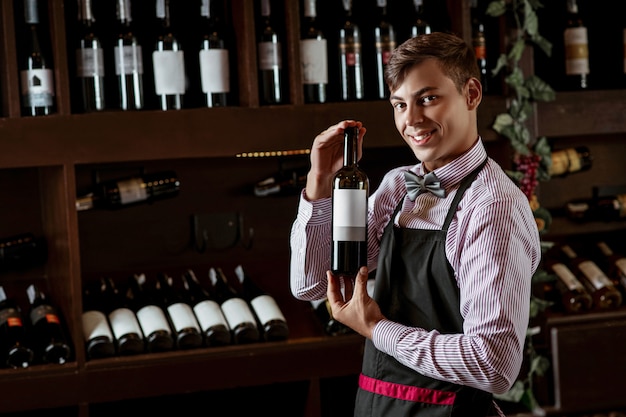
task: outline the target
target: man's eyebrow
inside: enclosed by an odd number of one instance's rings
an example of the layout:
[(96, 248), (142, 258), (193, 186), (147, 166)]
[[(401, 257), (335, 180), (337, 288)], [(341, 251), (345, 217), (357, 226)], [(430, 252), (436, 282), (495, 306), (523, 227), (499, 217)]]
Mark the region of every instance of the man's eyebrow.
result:
[[(422, 95), (428, 92), (436, 89), (435, 87), (427, 86), (415, 92), (410, 94), (410, 96), (414, 98)], [(391, 97), (390, 95), (390, 100), (404, 100), (404, 98), (397, 95), (392, 95)]]

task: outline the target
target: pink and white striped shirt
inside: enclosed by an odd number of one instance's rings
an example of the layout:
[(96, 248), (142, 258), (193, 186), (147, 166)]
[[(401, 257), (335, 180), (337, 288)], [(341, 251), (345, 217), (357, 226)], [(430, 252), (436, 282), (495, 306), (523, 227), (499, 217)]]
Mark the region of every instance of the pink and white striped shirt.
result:
[[(448, 261), (454, 270), (460, 293), (460, 308), (464, 322), (462, 334), (443, 334), (384, 320), (375, 325), (372, 340), (376, 348), (392, 356), (405, 365), (426, 376), (472, 387), (493, 393), (505, 393), (517, 378), (523, 358), (523, 349), (529, 316), (531, 278), (539, 263), (541, 255), (539, 234), (527, 198), (508, 177), (497, 163), (490, 159), (463, 196), (447, 234), (445, 248)], [(424, 174), (422, 164), (395, 168), (386, 174), (377, 190), (370, 196), (368, 206), (368, 270), (376, 269), (381, 237), (397, 205), (402, 199), (402, 209), (394, 221), (396, 227), (416, 229), (440, 229), (461, 180), (488, 156), (480, 139), (472, 148), (455, 160), (434, 171), (448, 193), (444, 199), (428, 193), (420, 194), (413, 203), (406, 195), (403, 171), (409, 169), (420, 175)], [(314, 300), (326, 297), (326, 271), (330, 269), (331, 213), (331, 198), (309, 202), (303, 192), (290, 237), (291, 251), (290, 282), (292, 294), (298, 299)]]

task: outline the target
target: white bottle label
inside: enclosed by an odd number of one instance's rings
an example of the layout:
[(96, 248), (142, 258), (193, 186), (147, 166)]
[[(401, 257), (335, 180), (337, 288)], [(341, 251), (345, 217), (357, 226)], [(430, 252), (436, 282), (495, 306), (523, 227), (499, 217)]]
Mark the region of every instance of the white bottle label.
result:
[(594, 262), (590, 261), (584, 261), (579, 264), (579, 268), (583, 273), (595, 289), (600, 289), (613, 284), (608, 277), (604, 273)]
[(145, 201), (148, 197), (146, 188), (142, 186), (143, 182), (140, 178), (133, 178), (132, 179), (124, 180), (118, 182), (117, 184), (119, 191), (121, 204), (128, 204), (141, 201)]
[(175, 331), (178, 332), (186, 328), (194, 328), (200, 333), (200, 328), (194, 315), (193, 311), (189, 305), (184, 303), (176, 303), (167, 307), (167, 310), (173, 325)]
[(222, 49), (204, 49), (199, 52), (199, 57), (201, 76), (202, 89), (203, 93), (228, 93), (230, 89), (228, 50)]
[(259, 70), (273, 70), (282, 68), (282, 58), (280, 53), (281, 49), (281, 44), (278, 42), (259, 42), (258, 47)]
[(574, 28), (569, 28), (564, 31), (564, 37), (566, 64), (566, 74), (571, 75), (589, 74), (589, 58), (588, 45), (587, 28), (583, 27), (578, 27)]
[(151, 306), (146, 306), (138, 310), (136, 314), (144, 334), (147, 338), (151, 334), (157, 331), (165, 331), (169, 334), (172, 334), (166, 317), (162, 309), (158, 306), (150, 305)]
[(235, 329), (239, 325), (246, 322), (251, 322), (256, 328), (256, 320), (246, 301), (240, 298), (231, 298), (222, 303), (221, 308), (228, 323), (230, 329)]
[(325, 39), (304, 39), (300, 41), (301, 53), (301, 61), (303, 84), (328, 84), (327, 42)]
[(105, 314), (99, 311), (91, 310), (93, 311), (87, 311), (82, 314), (82, 323), (83, 333), (85, 341), (88, 341), (95, 338), (104, 336), (113, 341), (113, 335)]
[(183, 51), (154, 51), (152, 56), (154, 72), (155, 86), (155, 90), (158, 95), (181, 95), (185, 93), (185, 79), (184, 56)]
[(208, 329), (217, 325), (223, 325), (228, 329), (228, 323), (218, 303), (211, 300), (206, 300), (201, 302), (200, 302), (194, 306), (193, 310), (203, 332), (206, 332)]
[(53, 97), (55, 94), (53, 76), (52, 70), (48, 69), (33, 69), (21, 71), (21, 77), (22, 95), (26, 97), (27, 103), (24, 103), (25, 106), (31, 106), (38, 107), (51, 106), (53, 103)]
[(557, 263), (552, 266), (553, 271), (557, 276), (565, 285), (569, 290), (573, 291), (580, 290), (584, 290), (584, 288), (580, 282), (576, 278), (572, 272), (563, 264)]
[(105, 74), (104, 59), (103, 48), (89, 48), (87, 49), (79, 49), (76, 51), (77, 73), (78, 77), (103, 77)]
[(333, 212), (332, 216), (333, 228), (333, 241), (366, 241), (367, 211), (367, 190), (357, 189), (333, 189)]
[(143, 74), (142, 50), (140, 45), (128, 45), (121, 47), (115, 46), (114, 50), (115, 60), (115, 72), (117, 76), (124, 74), (124, 75), (137, 74)]
[(142, 332), (136, 317), (133, 311), (127, 308), (119, 308), (109, 313), (109, 319), (111, 324), (111, 328), (116, 339), (118, 339), (123, 336), (130, 333), (135, 333), (142, 336)]
[(251, 300), (250, 304), (251, 304), (261, 324), (263, 325), (272, 320), (281, 320), (286, 322), (286, 320), (274, 298), (268, 295), (261, 295)]

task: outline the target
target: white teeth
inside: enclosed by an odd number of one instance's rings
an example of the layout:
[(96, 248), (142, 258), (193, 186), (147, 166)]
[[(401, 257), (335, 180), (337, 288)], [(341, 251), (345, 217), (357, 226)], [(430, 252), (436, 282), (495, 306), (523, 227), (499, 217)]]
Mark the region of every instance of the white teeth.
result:
[(413, 138), (419, 141), (419, 140), (423, 140), (425, 138), (430, 135), (430, 132), (419, 135), (413, 135)]

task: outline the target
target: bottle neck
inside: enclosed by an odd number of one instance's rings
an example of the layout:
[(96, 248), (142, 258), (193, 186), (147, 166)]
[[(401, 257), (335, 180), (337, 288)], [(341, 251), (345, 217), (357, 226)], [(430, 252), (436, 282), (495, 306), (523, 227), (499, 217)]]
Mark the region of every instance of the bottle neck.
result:
[(357, 165), (358, 153), (358, 139), (358, 127), (351, 127), (345, 129), (344, 136), (344, 166), (352, 166)]

